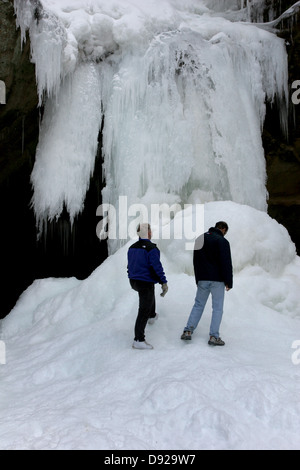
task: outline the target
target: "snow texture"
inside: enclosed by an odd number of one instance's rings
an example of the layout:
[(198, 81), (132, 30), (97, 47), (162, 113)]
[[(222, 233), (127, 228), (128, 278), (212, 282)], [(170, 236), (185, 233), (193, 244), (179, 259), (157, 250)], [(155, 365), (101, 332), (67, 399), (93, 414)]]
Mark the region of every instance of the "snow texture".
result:
[[(37, 280), (25, 291), (12, 311), (2, 322), (1, 340), (6, 344), (6, 365), (0, 365), (1, 385), (0, 435), (1, 449), (40, 449), (170, 450), (233, 449), (300, 449), (299, 434), (300, 411), (299, 398), (300, 374), (300, 260), (286, 230), (263, 212), (231, 202), (210, 202), (205, 205), (205, 223), (208, 228), (217, 220), (225, 218), (229, 225), (228, 239), (231, 244), (234, 268), (234, 288), (226, 294), (224, 316), (220, 333), (226, 343), (226, 347), (214, 349), (207, 345), (211, 311), (210, 300), (190, 345), (181, 341), (180, 337), (193, 304), (196, 288), (192, 270), (192, 251), (184, 251), (184, 240), (157, 240), (170, 289), (164, 299), (159, 296), (160, 288), (156, 287), (158, 320), (146, 328), (146, 338), (155, 348), (151, 351), (138, 351), (131, 348), (138, 303), (137, 294), (130, 287), (126, 274), (127, 250), (130, 242), (108, 258), (87, 280), (79, 281), (74, 278)], [(191, 212), (184, 217), (192, 217)]]

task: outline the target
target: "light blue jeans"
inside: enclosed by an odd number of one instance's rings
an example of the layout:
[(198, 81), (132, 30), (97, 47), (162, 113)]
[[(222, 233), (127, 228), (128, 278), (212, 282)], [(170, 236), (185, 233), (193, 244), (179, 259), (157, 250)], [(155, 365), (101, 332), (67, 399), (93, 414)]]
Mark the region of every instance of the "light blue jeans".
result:
[(223, 313), (224, 300), (225, 290), (225, 286), (224, 282), (210, 281), (199, 281), (198, 283), (197, 292), (194, 305), (192, 309), (188, 320), (187, 325), (184, 331), (190, 331), (192, 332), (196, 329), (201, 318), (209, 296), (211, 293), (212, 297), (212, 318), (210, 328), (210, 336), (215, 336), (213, 337), (219, 338), (219, 331), (222, 319)]

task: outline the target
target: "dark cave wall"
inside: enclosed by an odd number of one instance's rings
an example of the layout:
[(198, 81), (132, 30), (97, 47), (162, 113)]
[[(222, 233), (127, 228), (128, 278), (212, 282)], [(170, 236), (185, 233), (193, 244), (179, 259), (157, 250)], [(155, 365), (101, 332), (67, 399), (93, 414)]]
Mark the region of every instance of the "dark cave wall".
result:
[[(88, 276), (107, 256), (106, 244), (99, 241), (96, 235), (96, 226), (99, 221), (96, 217), (96, 209), (101, 202), (101, 145), (101, 135), (99, 135), (99, 153), (83, 213), (78, 217), (72, 231), (66, 213), (56, 222), (48, 225), (47, 238), (43, 237), (37, 241), (34, 215), (30, 207), (32, 192), (30, 176), (34, 162), (39, 130), (40, 112), (38, 107), (34, 65), (30, 61), (30, 46), (29, 39), (21, 49), (20, 31), (16, 29), (13, 5), (13, 0), (1, 0), (0, 5), (0, 80), (5, 81), (7, 94), (5, 105), (0, 105), (0, 185), (1, 219), (0, 244), (1, 254), (1, 288), (0, 319), (9, 313), (19, 296), (35, 279), (49, 277), (68, 277), (75, 276), (82, 279)], [(300, 252), (299, 217), (300, 199), (300, 103), (297, 107), (290, 100), (289, 121), (289, 141), (284, 138), (280, 129), (277, 109), (269, 109), (265, 125), (263, 136), (267, 164), (269, 200), (269, 214), (286, 227)], [(287, 28), (282, 34), (288, 42), (290, 85), (296, 80), (300, 80), (300, 26), (295, 22), (291, 33)], [(287, 7), (294, 2), (286, 2)], [(282, 10), (286, 6), (282, 2)]]
[[(289, 126), (287, 139), (283, 135), (279, 125), (278, 113), (276, 107), (272, 110), (269, 106), (263, 133), (263, 143), (265, 151), (268, 178), (267, 187), (269, 193), (268, 210), (269, 215), (287, 228), (292, 239), (296, 245), (297, 253), (300, 254), (300, 131), (300, 103), (295, 105), (293, 96), (300, 97), (300, 93), (293, 86), (294, 82), (300, 80), (300, 13), (292, 18), (281, 23), (281, 31), (277, 34), (286, 41), (289, 65), (289, 92), (288, 115)], [(269, 7), (274, 4), (277, 9), (276, 16), (287, 10), (295, 2), (288, 0), (282, 0), (275, 2), (268, 0)], [(266, 8), (266, 20), (268, 17), (268, 12)]]
[(1, 256), (1, 290), (0, 317), (9, 311), (22, 291), (29, 283), (33, 276), (31, 254), (35, 248), (35, 223), (33, 215), (29, 208), (31, 196), (31, 190), (29, 182), (38, 137), (39, 121), (39, 112), (37, 106), (37, 100), (34, 65), (29, 62), (30, 45), (28, 40), (22, 51), (20, 35), (16, 28), (12, 2), (0, 2), (0, 79), (6, 83), (6, 105), (0, 105), (0, 185), (1, 219), (0, 244)]

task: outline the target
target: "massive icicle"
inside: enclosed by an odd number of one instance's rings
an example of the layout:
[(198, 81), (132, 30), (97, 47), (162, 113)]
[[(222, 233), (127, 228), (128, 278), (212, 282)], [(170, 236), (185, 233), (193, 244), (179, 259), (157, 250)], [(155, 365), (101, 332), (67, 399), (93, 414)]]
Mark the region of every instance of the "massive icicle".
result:
[(73, 75), (69, 75), (61, 87), (57, 96), (47, 99), (45, 113), (36, 154), (36, 161), (31, 177), (34, 188), (33, 204), (40, 224), (45, 217), (51, 220), (60, 215), (65, 205), (72, 221), (82, 209), (85, 197), (93, 171), (98, 142), (98, 133), (102, 122), (101, 101), (101, 84), (97, 66), (91, 62), (77, 67)]
[[(285, 57), (281, 42), (275, 42), (271, 36), (252, 27), (242, 31), (222, 24), (223, 33), (215, 34), (220, 29), (213, 24), (209, 40), (202, 38), (207, 31), (207, 20), (198, 21), (198, 31), (184, 30), (160, 35), (155, 38), (144, 55), (127, 56), (120, 62), (104, 94), (110, 98), (104, 112), (107, 118), (104, 131), (105, 170), (107, 179), (106, 198), (116, 205), (116, 187), (120, 194), (128, 195), (131, 203), (143, 198), (149, 189), (157, 193), (172, 193), (185, 202), (200, 189), (205, 198), (216, 200), (229, 199), (264, 210), (266, 206), (265, 170), (263, 149), (260, 136), (265, 113), (265, 103), (266, 93), (272, 100), (279, 84), (283, 87), (285, 63), (277, 64), (275, 57)], [(268, 56), (270, 45), (277, 46), (278, 55)]]
[[(15, 0), (15, 7), (23, 38), (29, 28), (32, 47), (32, 58), (35, 63), (40, 100), (46, 100), (45, 111), (32, 179), (34, 187), (33, 205), (38, 220), (52, 219), (60, 215), (65, 204), (72, 220), (82, 210), (97, 149), (97, 137), (104, 115), (103, 146), (105, 181), (103, 200), (116, 206), (120, 195), (128, 196), (128, 203), (197, 202), (228, 199), (260, 209), (266, 210), (265, 164), (261, 136), (266, 100), (274, 101), (275, 95), (287, 100), (287, 60), (284, 42), (273, 34), (251, 25), (225, 20), (209, 10), (212, 1), (168, 0), (151, 1), (131, 0), (94, 0), (87, 3), (82, 0)], [(236, 3), (245, 12), (245, 1)]]

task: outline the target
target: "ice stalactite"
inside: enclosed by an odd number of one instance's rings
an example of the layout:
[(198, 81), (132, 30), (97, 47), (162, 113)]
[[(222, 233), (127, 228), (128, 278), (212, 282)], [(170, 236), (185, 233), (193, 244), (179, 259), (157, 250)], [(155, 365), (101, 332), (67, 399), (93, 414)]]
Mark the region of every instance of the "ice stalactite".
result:
[(96, 64), (88, 63), (79, 66), (74, 73), (65, 80), (57, 96), (47, 100), (45, 111), (45, 115), (40, 133), (40, 137), (36, 155), (36, 161), (31, 177), (34, 188), (33, 204), (40, 223), (46, 218), (52, 220), (61, 214), (65, 205), (71, 220), (82, 210), (85, 197), (93, 171), (98, 142), (98, 133), (102, 122), (101, 99), (101, 83)]
[[(284, 44), (274, 36), (254, 27), (233, 26), (224, 21), (222, 33), (214, 25), (209, 40), (204, 39), (204, 30), (199, 29), (174, 31), (156, 36), (144, 54), (129, 54), (121, 58), (103, 90), (105, 119), (103, 152), (106, 186), (103, 191), (103, 199), (118, 209), (119, 195), (127, 195), (128, 205), (140, 203), (148, 207), (152, 204), (166, 202), (170, 204), (202, 203), (210, 201), (231, 200), (263, 210), (267, 209), (266, 172), (261, 133), (266, 111), (265, 104), (267, 100), (273, 101), (277, 94), (287, 99), (287, 68)], [(270, 56), (269, 47), (276, 48), (276, 52)], [(207, 28), (207, 20), (201, 26)], [(111, 242), (114, 247), (118, 244)]]
[(197, 2), (170, 0), (144, 2), (95, 0), (87, 5), (80, 0), (47, 1), (15, 1), (15, 7), (23, 38), (29, 28), (32, 47), (32, 59), (36, 66), (40, 102), (45, 102), (45, 111), (32, 179), (34, 189), (33, 206), (39, 223), (46, 219), (53, 220), (66, 208), (72, 220), (82, 210), (97, 151), (97, 138), (104, 115), (103, 146), (105, 185), (102, 201), (117, 206), (119, 195), (128, 196), (128, 203), (203, 202), (214, 200), (230, 200), (262, 210), (267, 208), (266, 174), (261, 135), (266, 109), (266, 102), (281, 98), (283, 105), (287, 102), (287, 57), (284, 41), (272, 33), (240, 21), (239, 10), (247, 8), (245, 2), (223, 2), (237, 12), (236, 21), (229, 21), (211, 9), (215, 2), (201, 1)]

